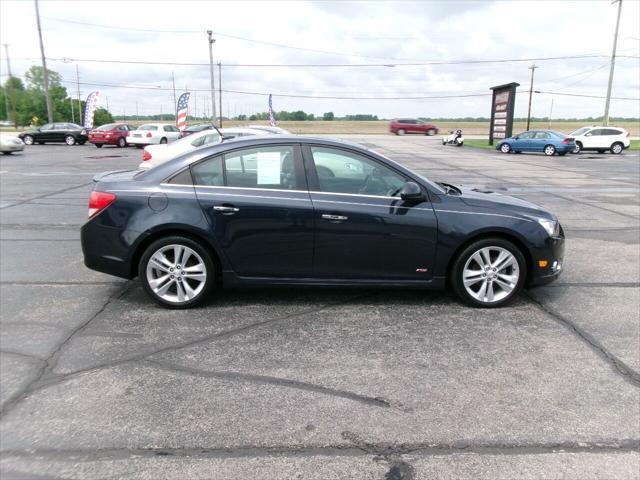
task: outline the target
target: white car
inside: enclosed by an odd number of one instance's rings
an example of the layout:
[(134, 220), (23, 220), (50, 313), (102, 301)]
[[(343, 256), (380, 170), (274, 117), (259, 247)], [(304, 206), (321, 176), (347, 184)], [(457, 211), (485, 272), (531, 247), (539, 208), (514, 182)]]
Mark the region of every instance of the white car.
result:
[(619, 154), (630, 146), (630, 135), (625, 129), (618, 127), (592, 126), (594, 127), (583, 127), (571, 133), (570, 136), (575, 138), (575, 142), (576, 146), (572, 153), (578, 153), (584, 150), (598, 151), (599, 153), (603, 153), (608, 150), (615, 154)]
[(139, 126), (136, 130), (131, 131), (127, 139), (127, 143), (130, 145), (134, 145), (138, 148), (142, 148), (147, 145), (158, 144), (165, 144), (177, 140), (180, 136), (180, 132), (178, 128), (173, 125), (158, 123), (152, 123)]
[(25, 145), (21, 139), (16, 136), (3, 133), (0, 133), (0, 152), (5, 155), (8, 155), (14, 152), (23, 151), (25, 147)]
[(250, 125), (246, 127), (246, 128), (266, 131), (273, 134), (290, 134), (290, 132), (286, 130), (276, 126), (264, 125)]
[(140, 169), (149, 169), (196, 148), (203, 146), (216, 144), (221, 142), (221, 138), (219, 132), (224, 136), (224, 139), (228, 139), (246, 136), (261, 135), (269, 135), (270, 133), (266, 131), (243, 128), (225, 128), (217, 130), (204, 130), (182, 138), (168, 145), (152, 145), (146, 146), (143, 152), (143, 162), (137, 167)]

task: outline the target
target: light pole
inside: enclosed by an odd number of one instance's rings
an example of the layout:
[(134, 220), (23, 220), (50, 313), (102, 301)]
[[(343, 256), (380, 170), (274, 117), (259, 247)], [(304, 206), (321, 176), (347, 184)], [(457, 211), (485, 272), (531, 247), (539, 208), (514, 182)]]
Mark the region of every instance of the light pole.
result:
[[(12, 76), (10, 62), (8, 47), (8, 44), (4, 44), (6, 58), (8, 78), (7, 83), (9, 96), (10, 100), (11, 110), (11, 118), (13, 122), (15, 128), (17, 128), (17, 120), (16, 105), (15, 94), (13, 86)], [(9, 105), (10, 104), (6, 103), (7, 109), (7, 120), (10, 116), (9, 109)], [(7, 102), (7, 95), (5, 91), (5, 102)]]
[(622, 0), (613, 0), (612, 3), (618, 2), (618, 9), (617, 18), (612, 51), (611, 60), (610, 71), (608, 83), (604, 114), (603, 121), (603, 125), (607, 126), (609, 122), (609, 112), (611, 95), (616, 53), (619, 25), (621, 13)]
[(532, 100), (533, 88), (534, 76), (534, 72), (536, 68), (539, 68), (534, 64), (532, 64), (529, 68), (531, 71), (531, 79), (530, 84), (529, 99), (528, 110), (527, 121), (526, 130), (528, 131), (530, 127), (531, 108)]
[(215, 91), (213, 57), (212, 47), (215, 40), (212, 36), (213, 31), (209, 30), (207, 32), (208, 37), (210, 64), (210, 82), (211, 98), (212, 114), (211, 116), (212, 120), (212, 124), (215, 124), (216, 115)]
[(35, 0), (36, 15), (39, 40), (42, 61), (43, 71), (44, 91), (48, 118), (48, 122), (51, 123), (53, 122), (53, 117), (51, 101), (49, 94), (49, 84), (48, 73), (46, 64), (46, 60), (43, 43), (39, 11), (39, 7), (38, 0)]

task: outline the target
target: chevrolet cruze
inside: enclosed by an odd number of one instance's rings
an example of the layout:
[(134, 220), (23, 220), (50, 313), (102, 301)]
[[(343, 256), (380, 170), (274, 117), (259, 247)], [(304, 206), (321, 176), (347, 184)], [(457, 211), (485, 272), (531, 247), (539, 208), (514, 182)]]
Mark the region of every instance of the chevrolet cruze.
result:
[(89, 218), (81, 233), (85, 263), (89, 268), (128, 279), (139, 277), (146, 292), (156, 302), (171, 309), (196, 306), (212, 294), (223, 295), (224, 287), (268, 286), (383, 287), (441, 289), (449, 285), (464, 302), (477, 307), (499, 307), (513, 300), (523, 287), (544, 284), (557, 278), (563, 268), (564, 232), (555, 215), (529, 202), (481, 189), (470, 189), (428, 180), (372, 150), (343, 141), (279, 135), (236, 139), (195, 150), (146, 171), (121, 171), (97, 175), (89, 203)]

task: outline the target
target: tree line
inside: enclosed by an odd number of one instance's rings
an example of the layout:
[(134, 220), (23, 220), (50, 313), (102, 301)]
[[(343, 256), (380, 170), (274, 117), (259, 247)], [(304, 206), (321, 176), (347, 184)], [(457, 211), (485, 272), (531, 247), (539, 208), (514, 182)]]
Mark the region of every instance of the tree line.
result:
[[(44, 81), (43, 68), (39, 66), (32, 66), (24, 75), (25, 83), (20, 79), (14, 76), (9, 77), (0, 88), (0, 120), (12, 121), (12, 100), (9, 93), (12, 87), (15, 100), (16, 126), (41, 125), (48, 122), (46, 103), (44, 92)], [(78, 101), (69, 96), (67, 90), (61, 83), (61, 77), (59, 73), (48, 69), (49, 83), (49, 92), (52, 107), (53, 121), (82, 123), (82, 114), (85, 104), (84, 100), (80, 100), (80, 110), (78, 106)], [(113, 117), (105, 108), (97, 108), (94, 117), (94, 126), (114, 122)]]

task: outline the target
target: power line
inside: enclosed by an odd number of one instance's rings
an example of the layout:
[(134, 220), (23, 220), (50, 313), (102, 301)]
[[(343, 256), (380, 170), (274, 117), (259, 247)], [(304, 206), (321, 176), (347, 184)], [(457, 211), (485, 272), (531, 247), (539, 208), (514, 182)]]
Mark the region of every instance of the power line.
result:
[[(535, 93), (555, 95), (569, 96), (576, 97), (591, 98), (595, 98), (599, 99), (608, 98), (605, 96), (589, 95), (583, 94), (571, 93), (552, 91), (546, 91), (534, 90)], [(621, 100), (625, 100), (640, 101), (640, 97), (635, 98), (633, 97), (611, 97), (611, 99)]]

